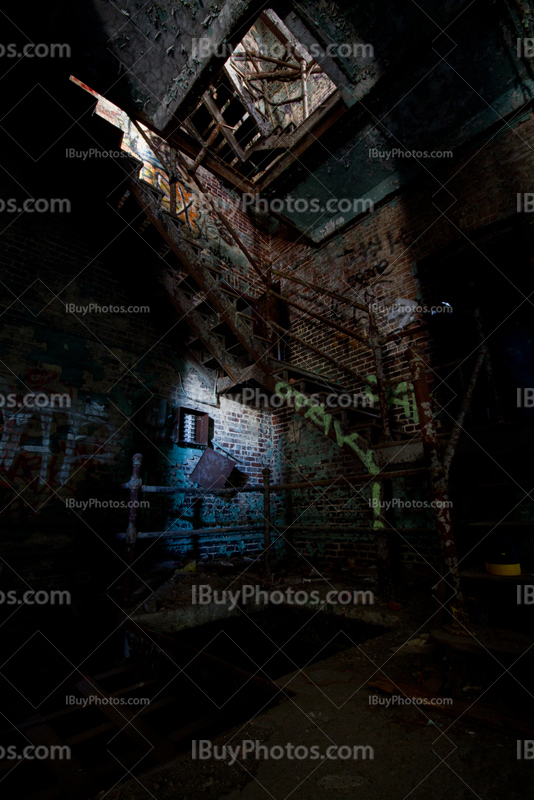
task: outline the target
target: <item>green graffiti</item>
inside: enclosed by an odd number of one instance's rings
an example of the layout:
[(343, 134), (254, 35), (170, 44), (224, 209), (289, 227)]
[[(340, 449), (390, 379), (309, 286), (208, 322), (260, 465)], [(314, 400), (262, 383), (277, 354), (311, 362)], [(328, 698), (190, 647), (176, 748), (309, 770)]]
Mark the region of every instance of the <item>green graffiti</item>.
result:
[[(419, 417), (412, 383), (402, 381), (395, 387), (388, 387), (386, 390), (386, 398), (388, 407), (398, 408), (402, 408), (407, 419), (416, 424), (419, 422)], [(379, 402), (378, 394), (374, 393), (371, 388), (366, 387), (365, 392), (371, 405)], [(376, 384), (377, 380), (375, 375), (371, 374), (366, 379), (369, 383)]]
[[(275, 387), (275, 393), (286, 400), (292, 396), (296, 399), (295, 405), (296, 411), (306, 406), (310, 406), (304, 415), (305, 418), (309, 418), (319, 427), (323, 427), (324, 436), (328, 434), (332, 420), (332, 415), (328, 414), (321, 405), (312, 405), (308, 398), (281, 380)], [(355, 432), (345, 435), (338, 420), (334, 420), (333, 427), (338, 447), (348, 446), (354, 451), (366, 468), (369, 474), (375, 475), (379, 472), (379, 468), (374, 459), (374, 451), (369, 447), (366, 451), (358, 445), (359, 435)], [(373, 530), (385, 527), (380, 519), (380, 504), (373, 502)], [(373, 500), (377, 491), (380, 498), (380, 484), (375, 482), (372, 486)]]
[(372, 484), (371, 494), (372, 500), (372, 505), (375, 518), (373, 524), (373, 529), (375, 530), (384, 528), (384, 524), (380, 519), (380, 511), (381, 487), (380, 483), (376, 482)]

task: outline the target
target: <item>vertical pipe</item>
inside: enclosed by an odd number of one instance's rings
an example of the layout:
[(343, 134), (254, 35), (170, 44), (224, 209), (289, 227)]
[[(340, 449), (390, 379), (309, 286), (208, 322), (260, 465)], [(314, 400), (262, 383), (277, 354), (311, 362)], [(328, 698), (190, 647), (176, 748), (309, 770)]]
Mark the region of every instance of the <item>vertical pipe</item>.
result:
[(377, 380), (377, 389), (382, 426), (382, 430), (384, 441), (391, 441), (392, 437), (389, 421), (389, 413), (385, 388), (386, 384), (381, 345), (380, 343), (378, 327), (374, 313), (369, 306), (369, 321), (370, 343), (374, 357)]
[(267, 467), (262, 470), (264, 485), (264, 506), (263, 510), (265, 527), (264, 528), (264, 541), (265, 563), (266, 573), (269, 578), (272, 572), (271, 555), (271, 527), (270, 480), (271, 470)]
[(133, 470), (129, 485), (130, 490), (128, 527), (126, 533), (126, 550), (125, 559), (127, 566), (124, 582), (124, 601), (128, 602), (130, 598), (131, 585), (130, 566), (133, 560), (137, 535), (136, 521), (138, 496), (142, 485), (142, 481), (140, 477), (140, 470), (143, 458), (142, 454), (137, 453), (133, 457)]
[[(382, 504), (384, 497), (384, 480), (374, 480), (372, 486), (372, 499), (373, 505), (378, 504), (380, 516), (376, 515), (375, 508), (373, 508), (373, 524), (377, 573), (378, 592), (382, 600), (387, 603), (394, 599), (395, 593), (392, 558), (392, 542), (391, 529), (383, 519)], [(391, 481), (387, 481), (389, 491)]]
[(444, 606), (451, 601), (450, 592), (454, 591), (455, 597), (452, 601), (456, 618), (463, 622), (467, 622), (464, 597), (458, 569), (458, 557), (452, 522), (448, 492), (447, 479), (440, 455), (437, 434), (432, 414), (431, 399), (425, 372), (425, 363), (421, 355), (412, 350), (409, 357), (409, 361), (413, 376), (414, 393), (419, 415), (420, 428), (424, 451), (429, 465), (433, 511), (441, 550), (443, 575), (438, 584), (438, 600)]

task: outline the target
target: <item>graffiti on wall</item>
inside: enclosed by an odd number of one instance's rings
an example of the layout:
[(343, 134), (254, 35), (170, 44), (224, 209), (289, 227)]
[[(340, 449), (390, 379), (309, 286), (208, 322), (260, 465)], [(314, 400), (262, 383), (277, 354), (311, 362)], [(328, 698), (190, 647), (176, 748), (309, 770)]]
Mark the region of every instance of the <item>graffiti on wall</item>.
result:
[(0, 397), (10, 397), (19, 398), (13, 408), (4, 406), (0, 411), (0, 486), (19, 493), (31, 486), (32, 495), (48, 497), (52, 487), (74, 491), (74, 484), (67, 484), (78, 473), (95, 463), (112, 463), (120, 449), (117, 439), (117, 429), (102, 405), (90, 399), (83, 400), (75, 397), (71, 391), (62, 390), (61, 397), (69, 400), (60, 407), (33, 407), (23, 402), (23, 393), (0, 378)]
[[(370, 475), (376, 475), (380, 470), (375, 458), (375, 454), (362, 437), (356, 432), (345, 434), (338, 420), (333, 419), (331, 414), (327, 413), (323, 407), (317, 404), (294, 388), (283, 381), (279, 381), (275, 387), (276, 394), (286, 399), (292, 397), (297, 411), (303, 408), (307, 407), (304, 417), (311, 420), (317, 427), (321, 429), (325, 436), (329, 436), (332, 431), (335, 435), (335, 442), (339, 448), (346, 446), (350, 447), (358, 457)], [(384, 525), (380, 518), (380, 503), (373, 502), (373, 530), (382, 529)], [(372, 482), (371, 492), (373, 500), (380, 497), (381, 487), (379, 482)]]
[(396, 261), (410, 245), (410, 236), (405, 230), (397, 234), (390, 228), (384, 236), (376, 235), (368, 239), (359, 239), (359, 255), (366, 266), (346, 278), (349, 286), (365, 288), (365, 298), (368, 303), (374, 298), (373, 289), (381, 284), (389, 282), (388, 278)]
[[(419, 423), (419, 417), (412, 383), (403, 381), (394, 386), (389, 386), (386, 390), (386, 399), (389, 408), (395, 409), (399, 408), (404, 411), (404, 417), (411, 423)], [(365, 391), (371, 405), (378, 405), (378, 394), (372, 391), (371, 387), (367, 386)], [(366, 377), (366, 381), (371, 384), (376, 384), (377, 379), (375, 375), (371, 374)]]
[[(240, 268), (245, 276), (248, 268), (247, 261), (222, 224), (213, 213), (206, 198), (188, 173), (183, 155), (179, 155), (162, 139), (158, 137), (140, 123), (135, 124), (124, 111), (75, 78), (70, 79), (97, 99), (95, 113), (122, 131), (121, 149), (142, 163), (138, 177), (161, 192), (161, 207), (167, 211), (171, 212), (171, 197), (169, 175), (164, 166), (171, 164), (174, 172), (176, 192), (176, 202), (173, 215), (182, 225), (181, 234), (192, 239), (204, 246), (204, 257), (211, 262), (213, 254), (221, 261), (224, 268), (231, 263), (234, 272)], [(154, 149), (146, 142), (145, 135), (155, 144)], [(222, 214), (227, 215), (230, 209), (220, 206)], [(247, 289), (241, 286), (242, 291)]]

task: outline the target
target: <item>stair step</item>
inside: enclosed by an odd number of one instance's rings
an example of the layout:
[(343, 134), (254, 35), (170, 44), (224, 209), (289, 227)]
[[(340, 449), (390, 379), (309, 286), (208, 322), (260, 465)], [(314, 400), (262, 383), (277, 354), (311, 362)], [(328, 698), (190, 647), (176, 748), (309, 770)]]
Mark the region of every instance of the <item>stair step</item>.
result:
[(252, 326), (253, 322), (253, 320), (252, 316), (241, 311), (235, 311), (236, 317), (237, 317), (244, 321), (250, 326)]
[(220, 286), (220, 290), (222, 293), (227, 295), (233, 299), (235, 299), (240, 296), (234, 290)]

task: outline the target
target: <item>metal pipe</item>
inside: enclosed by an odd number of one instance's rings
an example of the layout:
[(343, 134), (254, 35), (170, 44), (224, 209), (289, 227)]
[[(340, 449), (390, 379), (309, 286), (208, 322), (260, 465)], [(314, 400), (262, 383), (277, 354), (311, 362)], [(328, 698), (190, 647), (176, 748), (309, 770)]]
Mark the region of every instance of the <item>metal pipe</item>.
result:
[(222, 123), (217, 123), (212, 132), (207, 140), (203, 145), (193, 164), (189, 169), (189, 173), (193, 176), (200, 165), (206, 153), (217, 137), (222, 127)]
[(139, 493), (142, 483), (140, 476), (140, 470), (143, 458), (142, 454), (137, 453), (133, 457), (133, 466), (132, 475), (129, 484), (130, 493), (128, 526), (125, 534), (126, 546), (125, 560), (127, 567), (124, 579), (124, 599), (126, 603), (130, 600), (131, 584), (130, 565), (133, 561), (133, 559), (137, 537), (136, 519), (137, 511), (137, 502)]
[(389, 412), (386, 394), (385, 374), (383, 360), (382, 349), (380, 344), (378, 327), (374, 313), (369, 307), (370, 344), (372, 348), (375, 364), (377, 383), (377, 389), (381, 419), (383, 436), (385, 441), (391, 441), (392, 437), (389, 421)]
[(266, 575), (270, 578), (272, 571), (271, 534), (271, 514), (270, 491), (270, 480), (271, 470), (266, 466), (262, 471), (264, 483), (264, 503), (263, 507), (264, 523), (264, 543), (265, 561)]
[[(178, 493), (189, 494), (194, 496), (215, 495), (221, 495), (248, 492), (263, 492), (263, 486), (245, 486), (241, 488), (238, 487), (230, 488), (202, 490), (185, 487), (163, 486), (151, 486), (145, 485), (141, 488), (143, 492), (160, 493)], [(121, 484), (121, 489), (130, 489), (130, 483)]]
[(438, 582), (438, 600), (443, 608), (451, 601), (450, 594), (451, 588), (455, 595), (453, 600), (455, 616), (463, 622), (467, 622), (465, 603), (458, 566), (458, 557), (452, 522), (445, 472), (440, 456), (437, 433), (432, 413), (431, 398), (425, 372), (425, 363), (421, 355), (412, 350), (409, 356), (409, 361), (413, 376), (414, 393), (419, 415), (420, 430), (424, 449), (428, 464), (431, 485), (432, 505), (441, 551), (443, 571), (448, 578), (442, 577)]
[[(265, 527), (257, 523), (248, 525), (240, 525), (221, 527), (212, 527), (183, 530), (171, 530), (155, 532), (139, 532), (136, 537), (140, 539), (166, 537), (167, 538), (188, 538), (199, 535), (204, 535), (224, 533), (243, 532), (250, 531), (260, 533)], [(116, 536), (119, 540), (125, 538), (125, 534), (121, 533)]]
[[(168, 493), (182, 493), (200, 497), (215, 494), (220, 495), (247, 492), (254, 492), (263, 493), (265, 490), (264, 486), (244, 487), (240, 489), (214, 489), (203, 491), (195, 489), (187, 489), (183, 487), (157, 487), (143, 486), (141, 491)], [(331, 479), (316, 480), (270, 485), (270, 492), (331, 485), (336, 483), (340, 478), (329, 478)], [(412, 469), (389, 471), (378, 473), (382, 478), (395, 478), (408, 477), (427, 472), (426, 467)], [(346, 477), (344, 479), (353, 485), (364, 484), (373, 480), (373, 475)], [(129, 489), (129, 483), (120, 485), (124, 489)]]

